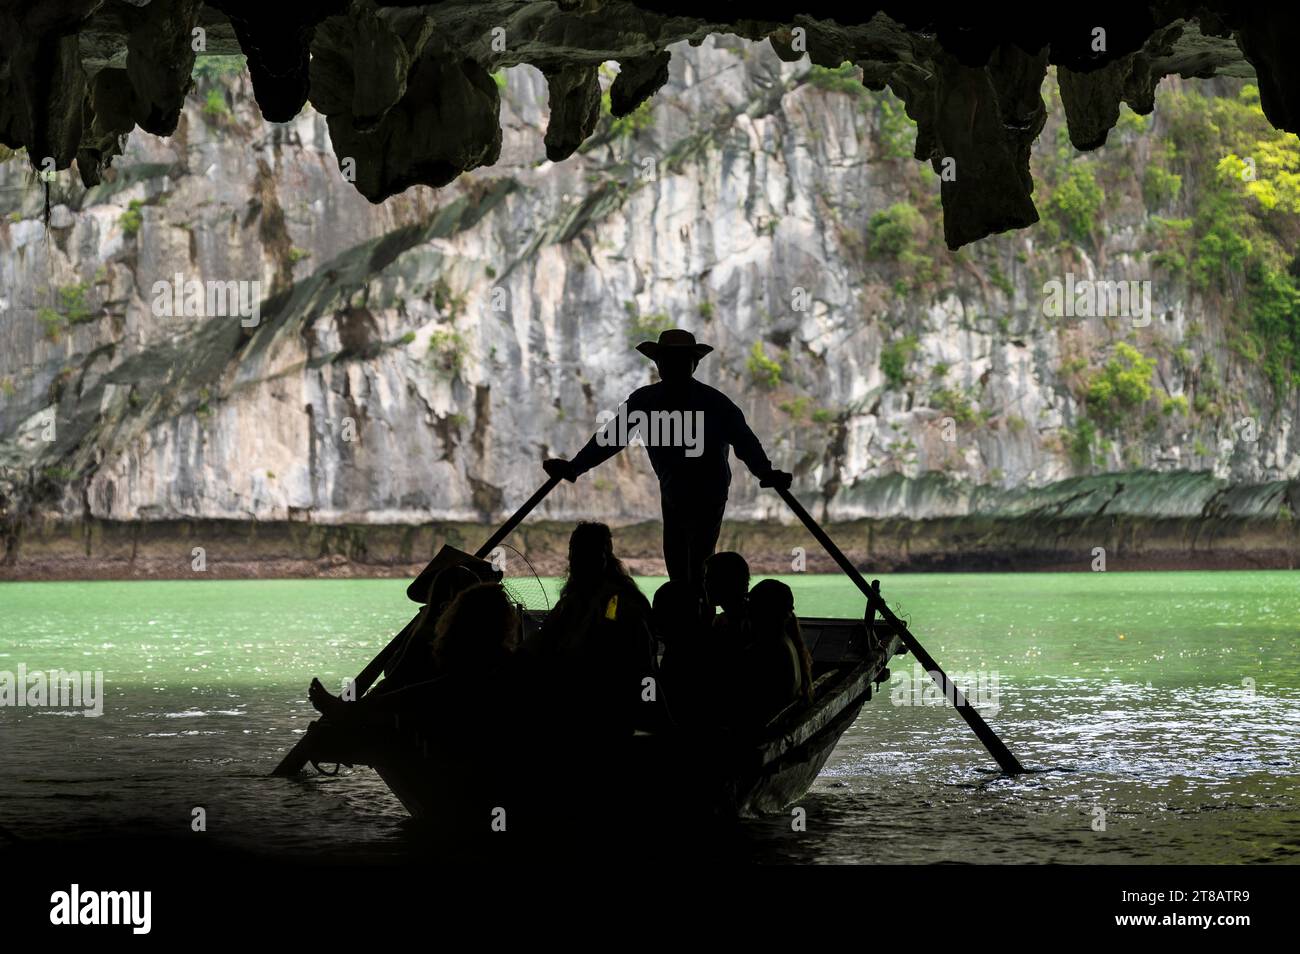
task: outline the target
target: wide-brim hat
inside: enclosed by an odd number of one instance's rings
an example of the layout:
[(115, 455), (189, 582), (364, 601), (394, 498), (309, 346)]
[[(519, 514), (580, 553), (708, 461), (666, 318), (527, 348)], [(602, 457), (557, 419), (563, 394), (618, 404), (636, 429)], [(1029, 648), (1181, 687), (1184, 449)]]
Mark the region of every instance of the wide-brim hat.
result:
[(439, 573), (445, 568), (456, 565), (465, 566), (484, 582), (500, 581), (502, 574), (489, 562), (451, 546), (444, 544), (433, 559), (407, 588), (407, 595), (410, 600), (419, 603), (428, 603), (432, 585)]
[(662, 354), (685, 351), (692, 353), (697, 360), (702, 358), (713, 350), (712, 346), (698, 343), (692, 333), (679, 329), (669, 329), (660, 333), (658, 342), (646, 341), (637, 345), (636, 350), (654, 361)]

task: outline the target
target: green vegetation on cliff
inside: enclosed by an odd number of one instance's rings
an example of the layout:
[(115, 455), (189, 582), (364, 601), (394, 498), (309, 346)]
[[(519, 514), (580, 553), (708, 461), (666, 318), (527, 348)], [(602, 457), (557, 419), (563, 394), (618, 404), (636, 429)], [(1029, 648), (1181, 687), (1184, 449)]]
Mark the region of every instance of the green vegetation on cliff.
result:
[(1135, 348), (1123, 341), (1116, 345), (1114, 356), (1106, 362), (1102, 369), (1090, 378), (1086, 393), (1087, 408), (1090, 416), (1106, 426), (1116, 427), (1151, 398), (1153, 393), (1151, 379), (1155, 369), (1155, 361), (1146, 357)]
[[(1165, 81), (1149, 118), (1125, 109), (1106, 147), (1084, 155), (1071, 146), (1053, 77), (1044, 85), (1048, 118), (1031, 156), (1040, 224), (947, 251), (937, 169), (910, 158), (917, 128), (891, 90), (865, 90), (853, 69), (750, 62), (769, 53), (721, 48), (680, 54), (712, 65), (718, 99), (705, 114), (683, 96), (676, 73), (649, 107), (602, 125), (566, 168), (538, 163), (541, 139), (440, 192), (417, 190), (370, 210), (292, 136), (281, 142), (274, 176), (249, 176), (248, 156), (262, 133), (243, 77), (198, 74), (187, 110), (187, 128), (205, 134), (214, 162), (190, 166), (174, 139), (124, 158), (90, 191), (66, 179), (51, 186), (49, 230), (37, 228), (46, 196), (6, 168), (0, 228), (12, 243), (4, 266), (41, 293), (19, 309), (18, 359), (0, 365), (0, 406), (8, 438), (46, 406), (58, 409), (60, 444), (35, 443), (42, 467), (91, 472), (103, 461), (148, 476), (168, 473), (167, 447), (196, 446), (182, 507), (228, 507), (207, 489), (239, 485), (241, 512), (324, 512), (354, 493), (373, 511), (423, 513), (479, 501), (533, 472), (539, 435), (559, 452), (590, 436), (590, 409), (618, 399), (651, 372), (631, 347), (679, 324), (718, 347), (701, 372), (739, 402), (771, 450), (833, 511), (929, 516), (960, 511), (971, 488), (1034, 488), (1072, 473), (1197, 470), (1240, 484), (1294, 477), (1295, 428), (1279, 438), (1297, 383), (1300, 193), (1297, 141), (1263, 121), (1255, 91), (1237, 81)], [(141, 322), (151, 281), (187, 263), (197, 278), (283, 274), (255, 332), (224, 322)], [(1153, 285), (1146, 321), (1115, 311), (1048, 317), (1041, 289), (1065, 278)], [(310, 395), (307, 414), (287, 411), (285, 439), (257, 444), (256, 481), (222, 469), (255, 444), (243, 436), (284, 408), (280, 379)], [(501, 72), (509, 122), (530, 121), (547, 103), (541, 77)], [(160, 501), (53, 486), (66, 509), (113, 499), (144, 509)], [(645, 472), (631, 480), (598, 478), (613, 507), (633, 514)], [(395, 446), (406, 461), (438, 460), (438, 481), (391, 466)], [(360, 441), (330, 440), (332, 421), (364, 420)], [(932, 476), (967, 489), (928, 496), (913, 491)], [(1232, 430), (1247, 416), (1262, 436), (1249, 447)]]
[(1273, 128), (1263, 114), (1256, 86), (1246, 84), (1233, 96), (1211, 96), (1187, 84), (1158, 98), (1157, 115), (1162, 117), (1146, 180), (1165, 206), (1179, 198), (1189, 226), (1168, 231), (1167, 240), (1178, 258), (1163, 260), (1185, 262), (1190, 285), (1232, 318), (1232, 348), (1246, 361), (1260, 365), (1280, 397), (1300, 383), (1300, 261), (1295, 254), (1300, 241), (1300, 138)]
[[(1107, 147), (1081, 154), (1071, 145), (1055, 78), (1050, 76), (1043, 90), (1049, 117), (1031, 157), (1041, 223), (1027, 233), (997, 237), (950, 255), (937, 239), (937, 178), (927, 166), (899, 163), (895, 168), (902, 185), (860, 218), (837, 227), (840, 241), (862, 264), (865, 283), (876, 284), (904, 315), (882, 321), (879, 366), (886, 390), (913, 391), (927, 376), (943, 383), (950, 369), (914, 306), (919, 297), (932, 305), (959, 297), (964, 330), (996, 332), (995, 351), (1007, 340), (1043, 339), (1044, 333), (1037, 288), (1052, 279), (1144, 284), (1143, 316), (1112, 308), (1058, 323), (1052, 348), (1060, 357), (1061, 384), (1074, 403), (1058, 433), (1060, 451), (1080, 471), (1151, 465), (1171, 443), (1183, 444), (1185, 459), (1209, 467), (1241, 418), (1264, 421), (1291, 402), (1300, 377), (1300, 138), (1273, 128), (1262, 112), (1257, 87), (1238, 81), (1168, 81), (1159, 88), (1154, 113), (1144, 118), (1125, 106)], [(1000, 412), (986, 373), (974, 387), (959, 388), (936, 383), (926, 403), (965, 423), (999, 413), (1026, 419), (1014, 406)], [(807, 81), (826, 93), (850, 95), (868, 105), (884, 99), (901, 116), (901, 105), (889, 94), (863, 90), (850, 63), (835, 70), (813, 68)], [(887, 138), (884, 117), (868, 108), (876, 137)], [(964, 279), (978, 277), (978, 293)], [(1211, 326), (1196, 316), (1214, 314)]]

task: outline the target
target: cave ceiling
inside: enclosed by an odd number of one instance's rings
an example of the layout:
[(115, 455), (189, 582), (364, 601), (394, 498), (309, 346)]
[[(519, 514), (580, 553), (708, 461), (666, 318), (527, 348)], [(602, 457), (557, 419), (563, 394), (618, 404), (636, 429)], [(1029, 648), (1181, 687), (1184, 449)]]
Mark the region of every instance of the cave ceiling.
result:
[(625, 116), (655, 94), (667, 79), (671, 45), (728, 33), (770, 44), (781, 58), (834, 67), (851, 60), (868, 88), (893, 90), (918, 126), (915, 159), (956, 171), (941, 182), (945, 238), (950, 248), (1037, 222), (1029, 157), (1047, 114), (1040, 90), (1050, 64), (1056, 68), (1071, 141), (1080, 151), (1102, 148), (1124, 102), (1140, 115), (1153, 111), (1155, 88), (1163, 77), (1245, 76), (1257, 82), (1265, 115), (1277, 128), (1300, 132), (1300, 80), (1290, 46), (1300, 33), (1300, 7), (1237, 2), (1012, 6), (921, 4), (874, 6), (806, 1), (792, 3), (625, 0), (449, 0), (427, 3), (322, 0), (313, 4), (240, 0), (0, 0), (0, 143), (64, 170), (73, 166), (85, 185), (98, 183), (134, 126), (163, 137), (174, 133), (190, 83), (199, 35), (204, 54), (245, 54), (256, 102), (268, 122), (288, 122), (308, 103), (326, 117), (336, 155), (351, 159), (350, 179), (367, 199), (378, 203), (416, 184), (443, 186), (467, 170), (494, 164), (500, 151), (499, 92), (492, 73), (525, 62), (542, 71), (550, 86), (546, 158), (563, 162), (595, 131), (600, 107), (599, 65), (613, 60), (620, 66), (609, 95), (612, 113)]

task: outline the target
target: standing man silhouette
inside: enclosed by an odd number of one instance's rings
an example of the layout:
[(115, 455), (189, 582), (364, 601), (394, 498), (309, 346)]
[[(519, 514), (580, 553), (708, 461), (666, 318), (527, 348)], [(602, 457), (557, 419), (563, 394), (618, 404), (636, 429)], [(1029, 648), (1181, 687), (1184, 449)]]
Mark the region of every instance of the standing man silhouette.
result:
[(548, 475), (572, 481), (633, 443), (644, 443), (660, 483), (663, 526), (663, 550), (668, 575), (673, 581), (697, 588), (702, 584), (704, 561), (716, 548), (731, 478), (729, 449), (760, 479), (760, 486), (789, 488), (792, 475), (774, 468), (739, 407), (718, 390), (694, 379), (699, 360), (713, 350), (711, 346), (697, 343), (692, 333), (675, 328), (662, 332), (657, 342), (642, 342), (636, 349), (655, 362), (660, 380), (634, 391), (620, 408), (617, 416), (605, 424), (572, 460), (548, 459), (543, 466)]

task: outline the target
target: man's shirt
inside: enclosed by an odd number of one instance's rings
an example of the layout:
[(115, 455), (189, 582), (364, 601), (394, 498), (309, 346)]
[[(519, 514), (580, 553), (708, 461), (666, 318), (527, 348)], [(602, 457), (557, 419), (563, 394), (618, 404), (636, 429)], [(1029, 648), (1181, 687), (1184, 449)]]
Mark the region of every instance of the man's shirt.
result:
[(737, 457), (761, 480), (773, 468), (757, 437), (749, 427), (740, 408), (717, 389), (693, 379), (684, 382), (658, 382), (635, 390), (620, 407), (618, 416), (603, 426), (571, 461), (578, 475), (584, 473), (618, 453), (624, 447), (639, 440), (645, 444), (664, 499), (676, 505), (725, 502), (731, 478), (729, 450), (734, 449)]

